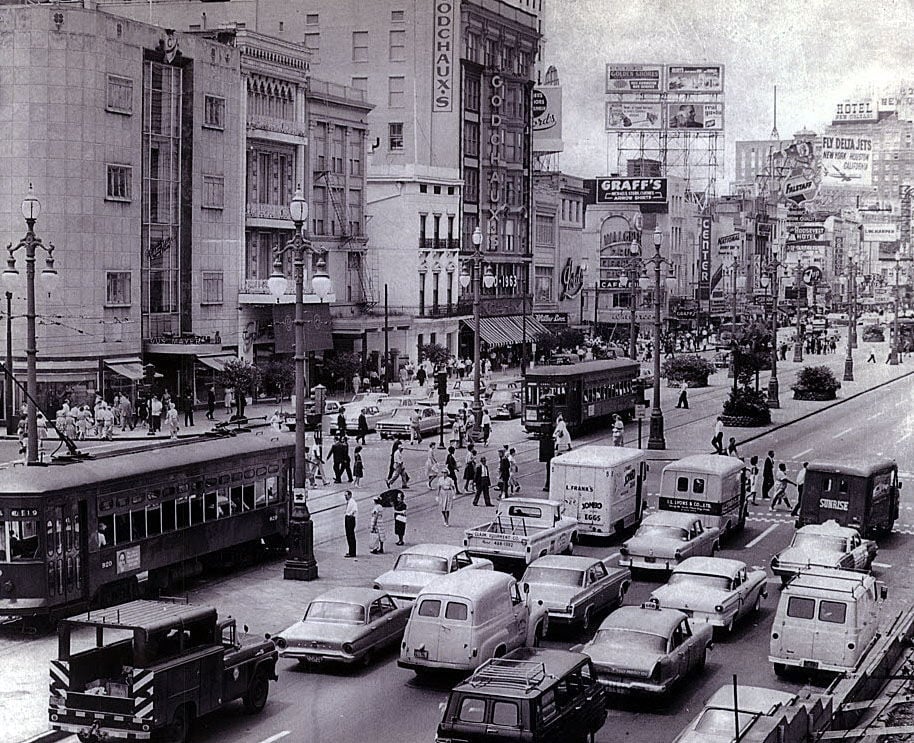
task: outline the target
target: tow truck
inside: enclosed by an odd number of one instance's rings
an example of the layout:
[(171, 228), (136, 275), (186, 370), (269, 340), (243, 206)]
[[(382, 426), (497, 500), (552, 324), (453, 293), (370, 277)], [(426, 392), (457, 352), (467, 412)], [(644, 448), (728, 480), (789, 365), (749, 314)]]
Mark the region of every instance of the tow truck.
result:
[[(49, 723), (53, 729), (77, 734), (82, 743), (101, 743), (114, 740), (148, 740), (154, 737), (176, 743), (185, 743), (192, 721), (241, 697), (247, 713), (259, 713), (266, 705), (270, 680), (276, 680), (275, 666), (279, 654), (273, 642), (238, 630), (234, 618), (218, 619), (216, 608), (157, 600), (137, 600), (116, 606), (91, 611), (62, 620), (58, 626), (58, 656), (50, 665)], [(94, 638), (86, 635), (85, 628), (94, 628)]]

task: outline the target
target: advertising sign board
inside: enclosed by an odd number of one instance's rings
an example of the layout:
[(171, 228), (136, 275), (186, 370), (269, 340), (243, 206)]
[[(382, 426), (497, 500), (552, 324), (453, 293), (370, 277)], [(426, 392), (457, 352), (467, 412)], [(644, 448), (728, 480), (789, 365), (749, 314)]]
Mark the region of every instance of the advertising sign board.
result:
[(631, 64), (609, 63), (606, 66), (606, 93), (660, 93), (663, 89), (663, 66), (654, 64)]
[(741, 244), (741, 234), (737, 232), (728, 235), (722, 236), (718, 238), (718, 251), (719, 255), (731, 256), (738, 252)]
[(862, 100), (845, 101), (837, 104), (833, 119), (833, 123), (865, 121), (878, 121), (878, 106), (870, 99), (864, 99)]
[(825, 233), (825, 227), (823, 223), (813, 222), (801, 222), (788, 225), (787, 243), (793, 243), (811, 241), (816, 241)]
[(562, 88), (558, 86), (536, 86), (533, 91), (532, 98), (533, 128), (533, 150), (540, 153), (561, 152), (563, 148), (562, 133)]
[(662, 123), (662, 108), (660, 102), (618, 101), (607, 101), (605, 108), (605, 131), (660, 131)]
[(821, 142), (821, 159), (823, 183), (831, 185), (846, 185), (869, 186), (872, 181), (872, 140), (867, 137), (843, 137), (823, 136)]
[(667, 178), (637, 178), (607, 177), (596, 180), (596, 203), (654, 204), (667, 202)]
[(667, 109), (668, 125), (670, 129), (700, 129), (712, 131), (723, 131), (723, 103), (695, 102), (667, 103)]
[(435, 53), (430, 55), (433, 67), (433, 112), (438, 113), (451, 112), (453, 103), (453, 92), (455, 88), (455, 63), (459, 71), (459, 57), (457, 57), (459, 45), (454, 41), (458, 40), (457, 13), (457, 0), (442, 0), (434, 3), (433, 31), (435, 48)]
[(711, 233), (712, 221), (710, 216), (704, 216), (700, 218), (699, 241), (699, 299), (708, 300), (710, 296), (711, 266)]
[(723, 93), (723, 75), (724, 69), (722, 65), (668, 65), (666, 73), (666, 90), (672, 92), (695, 93)]
[(898, 228), (896, 224), (892, 223), (876, 223), (866, 224), (863, 225), (863, 240), (874, 242), (893, 242), (899, 240)]

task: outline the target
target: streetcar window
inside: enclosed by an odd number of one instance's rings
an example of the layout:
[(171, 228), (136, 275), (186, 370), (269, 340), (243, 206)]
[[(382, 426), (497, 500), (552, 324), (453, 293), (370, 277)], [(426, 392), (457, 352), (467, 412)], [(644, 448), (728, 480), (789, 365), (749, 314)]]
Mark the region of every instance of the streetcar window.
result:
[(221, 518), (230, 515), (230, 501), (227, 495), (226, 489), (220, 488), (217, 493), (217, 501), (218, 517)]
[(23, 520), (0, 521), (0, 562), (7, 562), (25, 560), (33, 560), (38, 556), (39, 544), (38, 530), (39, 524), (38, 520), (27, 519)]
[(529, 382), (525, 387), (524, 391), (525, 401), (525, 405), (538, 405), (538, 386)]
[(203, 522), (204, 518), (204, 502), (202, 493), (194, 493), (190, 499), (190, 519), (192, 524), (198, 524)]
[(243, 486), (242, 506), (244, 511), (252, 510), (254, 507), (255, 494), (254, 493), (255, 488), (253, 484), (247, 484)]
[(187, 528), (190, 524), (190, 509), (188, 497), (181, 497), (176, 502), (176, 525), (178, 529)]
[(242, 486), (233, 486), (230, 490), (231, 512), (233, 515), (239, 513), (242, 507)]
[(278, 482), (277, 477), (273, 476), (266, 479), (266, 488), (267, 502), (270, 503), (275, 502), (282, 499), (278, 490)]
[(46, 537), (47, 553), (49, 557), (54, 556), (54, 534), (53, 521), (49, 519), (47, 522), (47, 530)]
[(146, 512), (147, 524), (147, 532), (149, 537), (160, 535), (162, 530), (161, 515), (161, 506), (156, 506), (154, 507), (148, 507)]
[(94, 541), (98, 548), (102, 548), (113, 544), (114, 534), (114, 516), (110, 514), (106, 516), (98, 518), (98, 529), (95, 536)]
[(254, 502), (255, 508), (261, 508), (266, 506), (266, 485), (264, 479), (257, 479), (254, 484), (254, 489), (255, 493), (254, 498)]
[(114, 544), (122, 544), (130, 541), (130, 515), (129, 512), (115, 515)]
[(55, 562), (48, 562), (47, 573), (47, 579), (48, 591), (52, 596), (55, 592), (56, 583), (55, 566)]
[(216, 520), (218, 511), (217, 506), (217, 493), (214, 491), (210, 491), (204, 494), (204, 516), (206, 521)]
[(145, 509), (139, 510), (131, 512), (131, 518), (132, 540), (135, 541), (145, 539), (147, 526), (146, 521), (146, 512)]
[(162, 511), (162, 529), (163, 533), (175, 530), (176, 526), (176, 505), (174, 500), (168, 500), (163, 502), (161, 507)]

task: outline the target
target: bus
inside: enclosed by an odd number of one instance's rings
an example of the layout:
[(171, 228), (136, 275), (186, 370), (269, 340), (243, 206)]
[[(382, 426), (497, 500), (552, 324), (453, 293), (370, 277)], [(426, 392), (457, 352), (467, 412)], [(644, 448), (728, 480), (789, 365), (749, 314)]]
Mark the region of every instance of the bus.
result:
[(55, 461), (44, 467), (13, 466), (0, 471), (0, 616), (19, 617), (39, 624), (91, 608), (128, 601), (144, 593), (181, 588), (182, 582), (207, 568), (230, 565), (285, 546), (292, 484), (294, 435), (272, 431), (269, 435), (241, 434), (234, 436), (206, 437), (103, 455), (79, 461)]
[(525, 431), (539, 434), (553, 422), (546, 420), (541, 403), (542, 397), (552, 395), (555, 417), (561, 414), (570, 432), (592, 425), (598, 426), (611, 420), (612, 415), (617, 413), (627, 420), (634, 417), (636, 405), (643, 404), (643, 390), (638, 379), (641, 369), (637, 362), (625, 359), (587, 361), (563, 366), (540, 366), (527, 371), (523, 389), (524, 409), (523, 423)]

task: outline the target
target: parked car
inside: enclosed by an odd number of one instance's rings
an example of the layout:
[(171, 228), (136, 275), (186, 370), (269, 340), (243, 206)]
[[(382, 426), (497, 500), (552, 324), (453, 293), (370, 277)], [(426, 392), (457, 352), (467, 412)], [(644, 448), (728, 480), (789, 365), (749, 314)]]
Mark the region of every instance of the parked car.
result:
[(726, 351), (720, 351), (714, 355), (712, 362), (716, 368), (728, 368), (730, 364), (730, 352)]
[(438, 576), (465, 570), (493, 570), (493, 565), (490, 560), (470, 556), (462, 547), (442, 544), (420, 544), (408, 548), (400, 553), (392, 569), (378, 576), (374, 582), (374, 589), (386, 591), (399, 602), (406, 601), (414, 601), (419, 592), (432, 580)]
[[(752, 727), (758, 723), (766, 724), (765, 731), (770, 729), (770, 721), (775, 721), (780, 733), (775, 740), (792, 740), (782, 736), (788, 721), (787, 709), (799, 699), (795, 693), (754, 686), (737, 685), (735, 702), (732, 684), (726, 684), (716, 691), (706, 703), (703, 710), (690, 722), (673, 743), (735, 743), (737, 738), (734, 705), (737, 704), (739, 739), (743, 739)], [(806, 736), (805, 724), (802, 731), (797, 730), (796, 741)]]
[(512, 419), (520, 415), (520, 402), (517, 397), (515, 391), (510, 389), (496, 389), (489, 399), (487, 405), (493, 412), (491, 417)]
[(712, 557), (692, 557), (685, 560), (674, 568), (667, 584), (651, 592), (651, 598), (656, 599), (662, 607), (678, 609), (691, 618), (694, 623), (704, 622), (731, 632), (736, 621), (759, 610), (762, 598), (767, 597), (766, 581), (767, 575), (764, 569), (751, 569), (741, 560)]
[(651, 694), (665, 694), (678, 682), (690, 674), (704, 669), (707, 653), (712, 647), (712, 627), (702, 622), (694, 626), (682, 611), (662, 608), (656, 601), (649, 601), (639, 606), (623, 606), (611, 613), (601, 624), (594, 638), (584, 645), (571, 648), (592, 657), (598, 680), (609, 692), (620, 693), (641, 692)]
[(399, 607), (388, 593), (369, 588), (335, 588), (315, 598), (309, 605), (301, 621), (272, 637), (282, 657), (294, 658), (303, 665), (337, 662), (347, 664), (361, 663), (367, 666), (378, 652), (386, 647), (398, 645), (403, 635), (409, 617), (410, 607)]
[(577, 624), (585, 631), (589, 631), (598, 615), (608, 609), (620, 606), (631, 583), (631, 573), (627, 568), (609, 567), (600, 558), (559, 555), (547, 555), (536, 560), (528, 566), (521, 580), (528, 602), (533, 601), (547, 609), (547, 630), (555, 625)]
[[(376, 430), (382, 439), (397, 437), (409, 438), (412, 427), (412, 416), (415, 414), (419, 415), (419, 421), (420, 435), (424, 436), (438, 433), (441, 427), (438, 408), (429, 406), (420, 406), (416, 407), (402, 407), (396, 410), (392, 416), (388, 418), (379, 419), (376, 424)], [(444, 428), (452, 426), (452, 421), (445, 417)]]
[[(347, 432), (351, 437), (357, 429), (359, 413), (364, 409), (369, 432), (374, 432), (378, 421), (386, 419), (392, 416), (395, 408), (390, 408), (385, 411), (375, 405), (370, 405), (354, 406), (350, 405), (347, 409)], [(331, 436), (337, 435), (337, 430), (336, 417), (334, 416), (331, 420), (329, 428), (329, 432)]]
[(713, 527), (704, 527), (700, 515), (671, 511), (657, 511), (646, 516), (634, 536), (621, 545), (619, 564), (635, 569), (668, 571), (687, 558), (700, 555), (712, 556), (719, 548), (720, 529)]
[(878, 548), (875, 542), (861, 537), (856, 529), (839, 525), (835, 520), (829, 520), (821, 524), (811, 524), (798, 529), (794, 534), (790, 544), (771, 559), (771, 569), (780, 579), (785, 586), (792, 578), (802, 570), (812, 567), (836, 568), (854, 570), (869, 570), (878, 552)]

